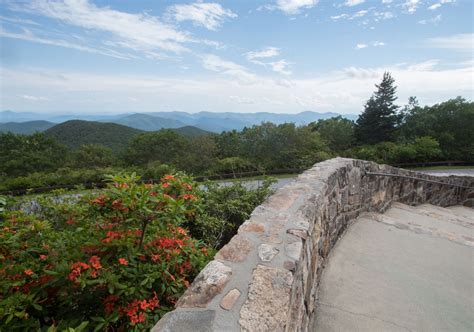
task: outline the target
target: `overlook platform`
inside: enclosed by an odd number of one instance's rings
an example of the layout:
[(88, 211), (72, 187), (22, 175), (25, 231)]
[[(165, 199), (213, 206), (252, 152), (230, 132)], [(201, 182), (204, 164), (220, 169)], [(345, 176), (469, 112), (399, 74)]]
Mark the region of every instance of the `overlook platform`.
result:
[(360, 215), (357, 221), (351, 225), (333, 249), (321, 277), (320, 291), (317, 303), (317, 314), (311, 330), (316, 331), (474, 331), (474, 209), (458, 206), (444, 208), (428, 204), (424, 204), (414, 207), (399, 203), (395, 203), (383, 214), (371, 212)]

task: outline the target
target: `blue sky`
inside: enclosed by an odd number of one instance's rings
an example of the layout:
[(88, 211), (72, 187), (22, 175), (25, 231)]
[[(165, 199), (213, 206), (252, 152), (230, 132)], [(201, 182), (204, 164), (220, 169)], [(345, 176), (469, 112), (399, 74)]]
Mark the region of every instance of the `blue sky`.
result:
[(360, 113), (385, 70), (392, 73), (398, 86), (399, 104), (404, 104), (411, 95), (417, 96), (421, 104), (433, 104), (458, 96), (473, 100), (473, 0), (319, 0), (290, 0), (198, 2), (149, 0), (145, 1), (49, 0), (16, 1), (0, 0), (1, 84), (0, 110), (75, 113), (104, 113), (165, 111), (258, 112), (295, 113), (307, 110), (323, 112)]

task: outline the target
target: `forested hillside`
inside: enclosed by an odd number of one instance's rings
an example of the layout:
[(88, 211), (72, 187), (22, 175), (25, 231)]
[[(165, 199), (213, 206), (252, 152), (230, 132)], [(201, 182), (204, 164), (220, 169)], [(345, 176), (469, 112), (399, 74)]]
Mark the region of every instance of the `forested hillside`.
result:
[(46, 130), (56, 125), (56, 124), (51, 122), (39, 120), (39, 121), (15, 122), (0, 123), (0, 132), (9, 132), (19, 134), (32, 134), (36, 132), (41, 132)]
[(120, 151), (124, 149), (132, 137), (140, 133), (140, 130), (112, 123), (105, 123), (77, 120), (71, 120), (55, 126), (45, 131), (45, 136), (55, 139), (58, 143), (63, 144), (74, 150), (84, 144), (100, 144), (110, 148), (115, 151)]
[(112, 167), (115, 171), (125, 169), (134, 170), (148, 178), (159, 178), (163, 173), (175, 169), (198, 175), (230, 174), (253, 171), (266, 172), (285, 169), (305, 169), (317, 162), (336, 156), (357, 158), (392, 164), (448, 160), (474, 162), (474, 103), (459, 97), (433, 106), (420, 106), (413, 96), (405, 106), (396, 105), (396, 85), (390, 74), (386, 73), (356, 122), (340, 117), (315, 121), (307, 125), (298, 126), (293, 123), (277, 124), (267, 122), (237, 130), (226, 131), (220, 134), (209, 133), (194, 127), (187, 127), (149, 132), (109, 123), (78, 121), (69, 121), (49, 129), (43, 134), (28, 135), (2, 134), (0, 142), (0, 176), (3, 189), (23, 187), (31, 185), (70, 183), (100, 180)]

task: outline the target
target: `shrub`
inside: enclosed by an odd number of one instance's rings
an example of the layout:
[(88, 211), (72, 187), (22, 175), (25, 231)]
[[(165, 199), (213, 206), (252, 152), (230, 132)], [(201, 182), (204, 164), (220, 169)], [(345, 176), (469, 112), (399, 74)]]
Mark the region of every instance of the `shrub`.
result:
[(58, 207), (57, 202), (42, 202), (42, 213), (26, 215), (18, 211), (7, 212), (1, 224), (0, 243), (0, 330), (64, 330), (68, 329), (85, 330), (135, 331), (149, 329), (175, 302), (200, 270), (210, 260), (210, 255), (200, 242), (192, 239), (182, 225), (190, 222), (201, 209), (201, 201), (193, 183), (184, 175), (166, 176), (156, 185), (138, 183), (139, 179), (135, 174), (111, 177), (107, 189), (71, 204)]
[(218, 249), (228, 242), (236, 232), (238, 228), (245, 220), (249, 218), (252, 211), (263, 202), (266, 197), (272, 192), (271, 185), (277, 180), (269, 177), (258, 183), (257, 188), (251, 189), (241, 182), (221, 185), (217, 183), (210, 182), (206, 183), (205, 188), (200, 194), (204, 202), (203, 211), (197, 215), (196, 220), (187, 223), (190, 233), (195, 237), (200, 239), (209, 246)]

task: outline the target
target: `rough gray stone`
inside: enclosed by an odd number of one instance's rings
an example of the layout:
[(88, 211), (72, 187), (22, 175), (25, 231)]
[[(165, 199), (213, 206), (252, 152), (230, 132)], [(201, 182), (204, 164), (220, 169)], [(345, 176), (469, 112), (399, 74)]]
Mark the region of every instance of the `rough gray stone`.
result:
[(240, 262), (246, 259), (247, 255), (251, 251), (252, 247), (251, 242), (247, 238), (240, 234), (238, 234), (232, 238), (230, 242), (226, 245), (216, 254), (215, 259), (228, 261), (235, 262)]
[(302, 248), (302, 243), (301, 241), (297, 241), (286, 245), (285, 248), (285, 252), (287, 256), (295, 260), (295, 261), (300, 259)]
[(240, 297), (241, 293), (238, 289), (232, 289), (223, 297), (220, 303), (220, 305), (223, 309), (227, 310), (231, 310), (238, 299)]
[(248, 297), (241, 309), (239, 322), (242, 331), (284, 331), (287, 319), (290, 294), (293, 277), (292, 273), (286, 270), (258, 265), (254, 270), (249, 289)]
[(191, 285), (177, 302), (176, 307), (205, 307), (217, 294), (221, 292), (224, 287), (227, 283), (232, 273), (232, 269), (220, 262), (216, 261), (211, 261), (199, 274)]
[(152, 328), (151, 332), (186, 332), (190, 331), (197, 332), (208, 332), (213, 331), (212, 327), (215, 317), (215, 310), (184, 310), (178, 309), (164, 315), (156, 325)]
[(258, 248), (258, 254), (260, 259), (264, 262), (270, 262), (279, 252), (280, 251), (273, 246), (268, 244), (261, 244)]

